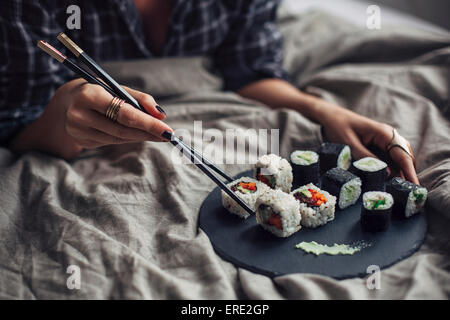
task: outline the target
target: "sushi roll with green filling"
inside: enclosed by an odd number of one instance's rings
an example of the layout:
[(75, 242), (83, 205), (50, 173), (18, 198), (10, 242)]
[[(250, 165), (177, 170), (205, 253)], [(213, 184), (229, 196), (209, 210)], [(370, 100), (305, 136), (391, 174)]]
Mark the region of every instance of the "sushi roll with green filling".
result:
[(341, 168), (333, 168), (325, 173), (322, 182), (321, 188), (337, 198), (338, 207), (341, 209), (344, 209), (356, 203), (359, 198), (361, 194), (361, 179), (355, 175)]
[(289, 193), (292, 187), (293, 177), (292, 168), (288, 161), (274, 154), (261, 156), (257, 161), (255, 167), (255, 176), (258, 181), (260, 181), (268, 186), (273, 189), (279, 189), (285, 192)]
[(391, 215), (392, 209), (394, 202), (392, 195), (388, 193), (379, 191), (371, 191), (363, 194), (363, 204), (361, 208), (361, 215), (360, 220), (363, 230), (371, 232), (376, 232), (383, 231), (387, 230), (390, 224), (391, 219)]
[(406, 181), (398, 177), (395, 177), (388, 182), (386, 186), (386, 191), (393, 195), (394, 203), (393, 216), (401, 218), (408, 218), (422, 211), (425, 205), (427, 198), (427, 189), (408, 181)]
[(302, 219), (300, 220), (303, 227), (314, 228), (321, 226), (334, 219), (335, 208), (336, 202), (336, 198), (325, 191), (320, 189), (313, 184), (308, 184), (295, 190), (290, 194), (299, 201), (299, 208)]
[[(226, 185), (240, 198), (252, 209), (254, 210), (256, 201), (258, 197), (269, 189), (266, 185), (254, 179), (246, 177), (243, 177), (231, 182)], [(238, 216), (242, 218), (246, 219), (251, 215), (226, 193), (222, 190), (222, 204), (229, 212)]]
[(288, 237), (298, 231), (301, 227), (301, 216), (299, 210), (299, 202), (292, 196), (279, 190), (270, 190), (270, 189), (257, 199), (255, 206), (256, 210), (256, 221), (261, 227), (279, 237)]
[(291, 164), (293, 171), (293, 187), (294, 189), (309, 183), (318, 184), (320, 176), (319, 155), (313, 151), (308, 151), (298, 150), (293, 152), (290, 156)]
[(322, 144), (318, 151), (319, 156), (320, 160), (320, 173), (323, 174), (334, 167), (338, 167), (347, 170), (350, 168), (352, 159), (350, 147), (347, 145), (327, 142)]
[(362, 192), (375, 191), (384, 191), (385, 187), (385, 181), (388, 175), (387, 168), (387, 164), (379, 159), (371, 157), (366, 157), (361, 159), (354, 162), (353, 163), (350, 171), (356, 175), (361, 178), (362, 184)]

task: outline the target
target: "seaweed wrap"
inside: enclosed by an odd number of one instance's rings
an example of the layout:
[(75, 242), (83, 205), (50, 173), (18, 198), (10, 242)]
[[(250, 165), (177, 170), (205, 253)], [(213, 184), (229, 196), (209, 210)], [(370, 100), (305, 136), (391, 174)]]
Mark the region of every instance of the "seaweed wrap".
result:
[(322, 189), (328, 191), (329, 193), (337, 198), (338, 207), (341, 209), (344, 209), (356, 203), (359, 198), (361, 194), (361, 179), (352, 173), (341, 168), (333, 168), (326, 172), (323, 177), (322, 184)]
[(301, 216), (299, 210), (299, 203), (292, 195), (285, 193), (280, 190), (269, 190), (263, 194), (257, 199), (255, 207), (256, 209), (256, 221), (261, 227), (279, 237), (287, 237), (298, 231), (301, 227), (300, 220), (301, 222)]
[(400, 218), (408, 218), (414, 215), (423, 211), (427, 198), (427, 189), (423, 187), (402, 179), (398, 177), (395, 177), (386, 184), (386, 192), (388, 192), (393, 196), (394, 200), (393, 216)]
[(323, 143), (318, 151), (320, 162), (320, 173), (321, 175), (333, 168), (338, 167), (347, 170), (350, 168), (352, 159), (350, 147), (348, 145), (333, 143)]
[(302, 219), (300, 220), (303, 227), (314, 228), (321, 226), (334, 219), (335, 208), (336, 202), (336, 198), (325, 191), (320, 189), (313, 184), (308, 184), (297, 189), (292, 192), (293, 197), (299, 201), (299, 208)]
[(308, 151), (298, 150), (293, 152), (290, 156), (291, 164), (293, 172), (293, 190), (301, 186), (311, 183), (317, 185), (319, 184), (320, 174), (319, 155), (313, 151)]
[(363, 230), (371, 232), (378, 232), (387, 230), (390, 224), (391, 219), (391, 215), (392, 209), (394, 202), (392, 195), (388, 193), (379, 191), (371, 191), (363, 194), (363, 204), (361, 208), (361, 215), (360, 220)]
[(260, 181), (268, 186), (273, 189), (279, 189), (283, 191), (288, 193), (291, 191), (293, 179), (292, 167), (288, 161), (274, 154), (261, 156), (257, 161), (255, 167), (255, 174), (256, 180)]
[(388, 175), (387, 168), (387, 164), (381, 160), (371, 157), (366, 157), (353, 162), (350, 172), (354, 173), (356, 175), (361, 178), (362, 184), (362, 192), (364, 193), (370, 191), (385, 191), (385, 181)]
[[(254, 210), (256, 201), (259, 196), (266, 191), (269, 190), (269, 187), (262, 183), (254, 179), (247, 177), (243, 177), (238, 179), (227, 184), (228, 187), (240, 198), (252, 209)], [(242, 218), (246, 219), (251, 215), (244, 209), (234, 200), (226, 193), (222, 190), (221, 194), (222, 196), (222, 204), (229, 212), (238, 216)]]

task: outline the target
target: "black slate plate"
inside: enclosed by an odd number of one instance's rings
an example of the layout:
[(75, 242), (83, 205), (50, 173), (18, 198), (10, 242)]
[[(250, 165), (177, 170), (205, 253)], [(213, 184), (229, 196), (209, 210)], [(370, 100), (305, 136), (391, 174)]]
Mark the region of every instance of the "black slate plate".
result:
[[(217, 187), (205, 200), (200, 208), (199, 226), (208, 236), (216, 252), (222, 257), (237, 266), (272, 277), (294, 273), (310, 273), (319, 274), (339, 279), (355, 277), (363, 277), (367, 275), (367, 268), (372, 265), (376, 265), (383, 269), (409, 256), (419, 249), (425, 238), (427, 226), (426, 215), (422, 213), (405, 220), (393, 221), (387, 231), (379, 233), (369, 233), (362, 230), (359, 222), (361, 206), (360, 202), (344, 210), (338, 210), (335, 215), (335, 219), (324, 226), (314, 229), (303, 228), (289, 238), (278, 238), (258, 226), (254, 216), (244, 220), (227, 212), (221, 205), (221, 191)], [(324, 254), (316, 256), (295, 248), (295, 245), (303, 241), (315, 241), (321, 244), (331, 245), (335, 243), (342, 244), (352, 244), (362, 240), (372, 245), (352, 255), (341, 255), (333, 256)], [(237, 176), (251, 176), (252, 172), (243, 173)]]

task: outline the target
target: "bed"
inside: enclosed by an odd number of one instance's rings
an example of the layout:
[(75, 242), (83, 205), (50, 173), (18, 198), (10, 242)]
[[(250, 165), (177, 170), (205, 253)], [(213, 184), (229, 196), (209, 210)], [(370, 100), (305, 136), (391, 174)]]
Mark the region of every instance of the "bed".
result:
[[(311, 1), (285, 1), (279, 12), (278, 21), (285, 40), (285, 67), (295, 85), (304, 90), (396, 127), (410, 141), (417, 156), (417, 170), (421, 183), (430, 190), (427, 210), (428, 230), (425, 242), (417, 253), (381, 272), (381, 289), (369, 291), (365, 278), (353, 278), (341, 281), (313, 274), (290, 274), (272, 279), (234, 266), (217, 255), (204, 231), (198, 227), (199, 207), (215, 185), (194, 166), (171, 162), (172, 145), (147, 143), (108, 147), (86, 152), (69, 162), (36, 152), (17, 157), (6, 149), (0, 149), (0, 298), (7, 299), (433, 299), (448, 299), (450, 291), (450, 125), (450, 33), (419, 20), (383, 8), (387, 19), (393, 19), (379, 30), (368, 30), (363, 22), (347, 18), (365, 16), (366, 3), (351, 1), (341, 2), (356, 13), (344, 15), (340, 6), (313, 5)], [(164, 59), (105, 64), (107, 70), (123, 83), (154, 94), (168, 114), (168, 123), (174, 128), (194, 132), (194, 121), (202, 121), (203, 129), (213, 128), (223, 131), (229, 128), (280, 128), (280, 152), (285, 158), (294, 147), (311, 148), (323, 142), (320, 127), (296, 113), (284, 109), (273, 111), (258, 103), (221, 90), (222, 82), (212, 69), (209, 59), (193, 57), (182, 59)], [(233, 175), (249, 169), (250, 165), (224, 165), (220, 168)], [(69, 285), (74, 268), (80, 272), (80, 289)], [(157, 82), (149, 72), (159, 75)]]

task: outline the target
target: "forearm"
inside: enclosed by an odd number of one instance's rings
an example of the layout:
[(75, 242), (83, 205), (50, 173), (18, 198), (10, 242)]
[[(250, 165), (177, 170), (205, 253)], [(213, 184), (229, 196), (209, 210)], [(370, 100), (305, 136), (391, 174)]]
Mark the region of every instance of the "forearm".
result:
[(256, 100), (274, 109), (285, 108), (291, 109), (299, 112), (306, 117), (313, 121), (320, 123), (324, 112), (327, 107), (325, 101), (319, 98), (306, 93), (304, 93), (284, 80), (278, 79), (265, 79), (250, 84), (239, 90), (237, 93), (246, 98)]
[[(41, 151), (62, 157), (66, 159), (71, 159), (83, 150), (62, 130), (64, 119), (59, 119), (51, 115), (43, 115), (31, 123), (15, 136), (10, 143), (9, 147), (13, 152), (22, 153), (33, 150)], [(55, 127), (60, 127), (59, 129)]]

